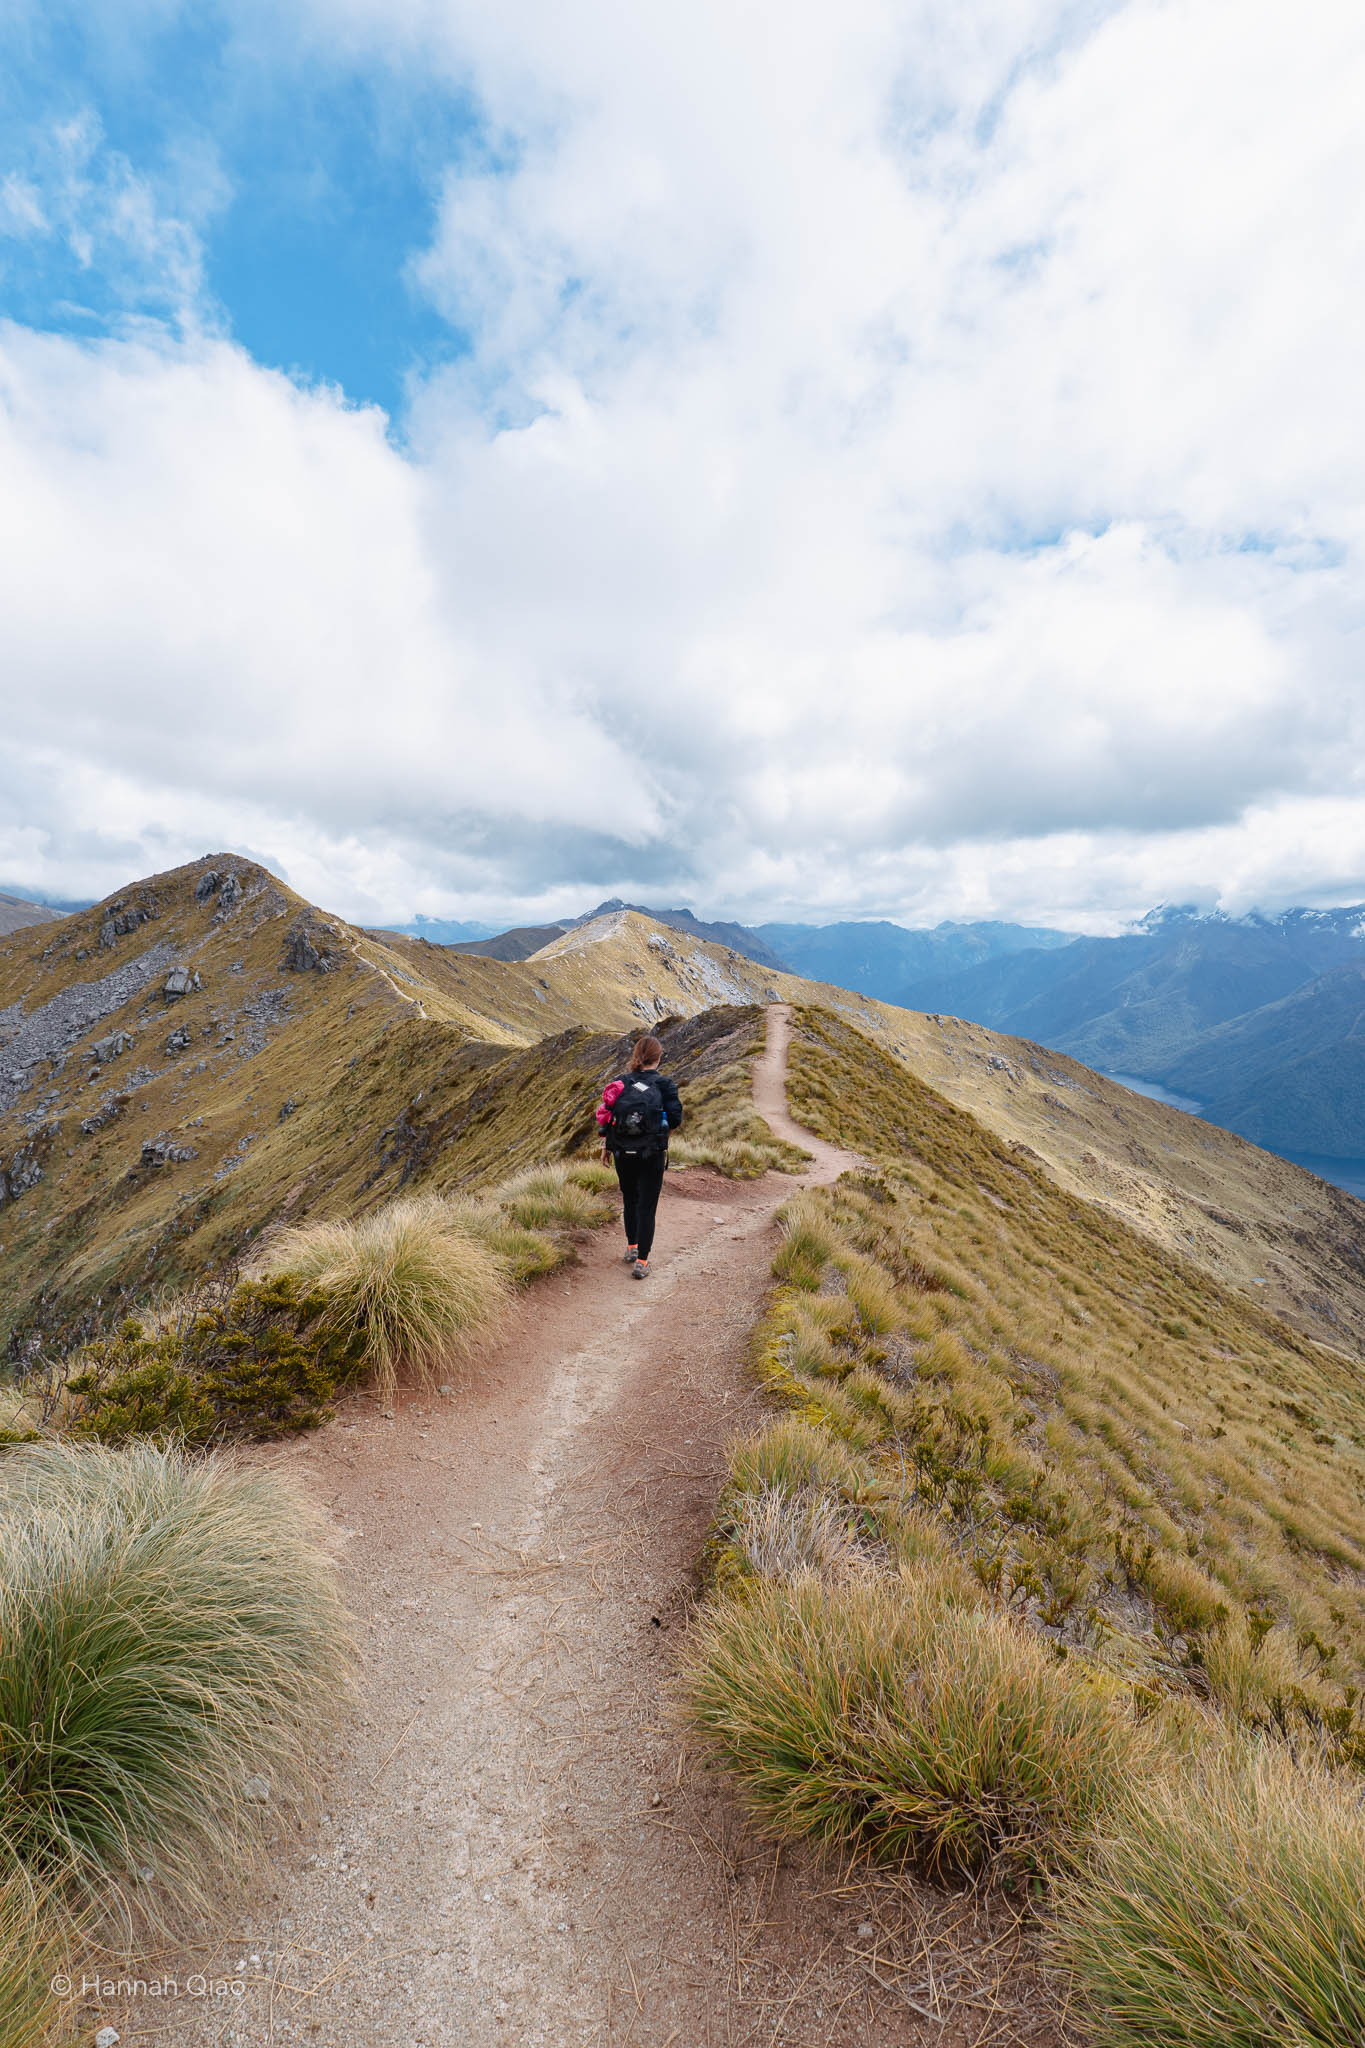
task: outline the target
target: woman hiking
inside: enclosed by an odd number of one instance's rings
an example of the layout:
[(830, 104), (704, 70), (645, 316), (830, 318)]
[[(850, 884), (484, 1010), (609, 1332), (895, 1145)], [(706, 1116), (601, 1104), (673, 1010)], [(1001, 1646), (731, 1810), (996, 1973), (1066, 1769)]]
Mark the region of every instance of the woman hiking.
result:
[(648, 1277), (656, 1214), (666, 1164), (669, 1134), (682, 1125), (682, 1109), (675, 1082), (659, 1073), (664, 1048), (656, 1037), (645, 1035), (636, 1042), (627, 1074), (607, 1084), (595, 1114), (603, 1135), (602, 1160), (613, 1159), (623, 1197), (627, 1263), (638, 1281)]

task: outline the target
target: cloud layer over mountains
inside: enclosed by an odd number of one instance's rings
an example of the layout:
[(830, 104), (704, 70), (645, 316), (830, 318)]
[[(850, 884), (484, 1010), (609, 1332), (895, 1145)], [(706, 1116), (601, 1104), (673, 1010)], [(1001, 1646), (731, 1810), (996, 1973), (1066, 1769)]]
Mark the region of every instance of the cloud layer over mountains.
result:
[(1365, 897), (1361, 663), (1364, 430), (1359, 400), (1365, 20), (1341, 0), (1303, 20), (1266, 0), (1013, 0), (1013, 4), (627, 8), (601, 0), (296, 0), (277, 9), (237, 0), (221, 65), (243, 94), (266, 72), (300, 95), (363, 77), (396, 144), (431, 81), (470, 111), (428, 235), (407, 256), (412, 291), (450, 323), (447, 359), (414, 367), (400, 418), (259, 365), (238, 343), (200, 257), (232, 192), (231, 148), (202, 135), (139, 165), (102, 138), (95, 99), (124, 90), (178, 0), (138, 0), (114, 46), (90, 49), (90, 116), (0, 169), (0, 298), (24, 310), (24, 280), (60, 246), (101, 294), (88, 334), (31, 313), (0, 328), (0, 659), (8, 683), (0, 787), (0, 878), (61, 893), (88, 892), (223, 843), (254, 852), (348, 915), (552, 913), (614, 891), (748, 915), (1000, 915), (1103, 926), (1172, 897), (1246, 905)]

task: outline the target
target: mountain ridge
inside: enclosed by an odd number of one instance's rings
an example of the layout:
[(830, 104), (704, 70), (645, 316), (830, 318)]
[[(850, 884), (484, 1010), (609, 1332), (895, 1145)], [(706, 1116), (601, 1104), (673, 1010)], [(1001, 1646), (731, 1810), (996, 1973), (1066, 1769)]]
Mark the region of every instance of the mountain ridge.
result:
[(866, 1035), (925, 1084), (1041, 1163), (1067, 1193), (1112, 1210), (1151, 1238), (1325, 1342), (1365, 1349), (1365, 1211), (1349, 1197), (1236, 1137), (1136, 1095), (1060, 1054), (952, 1017), (911, 1012), (826, 984), (768, 970), (742, 955), (622, 908), (570, 929), (527, 961), (502, 962), (398, 934), (365, 931), (307, 902), (256, 865), (219, 854), (129, 886), (92, 909), (0, 940), (0, 1290), (11, 1347), (41, 1339), (59, 1296), (82, 1314), (102, 1314), (128, 1290), (180, 1283), (240, 1255), (242, 1245), (278, 1221), (364, 1210), (409, 1183), (475, 1187), (537, 1157), (560, 1156), (589, 1137), (591, 1101), (634, 1031), (712, 1030), (775, 999), (815, 1005)]

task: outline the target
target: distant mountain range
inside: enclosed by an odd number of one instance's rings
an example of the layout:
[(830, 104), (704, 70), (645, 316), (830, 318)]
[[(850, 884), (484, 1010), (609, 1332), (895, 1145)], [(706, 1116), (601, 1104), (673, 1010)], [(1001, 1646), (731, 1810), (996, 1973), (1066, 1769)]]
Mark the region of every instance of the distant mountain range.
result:
[(933, 1007), (1055, 1047), (1106, 1073), (1135, 1077), (1197, 1101), (1204, 1116), (1265, 1146), (1291, 1154), (1358, 1159), (1365, 1155), (1365, 905), (1336, 910), (1291, 909), (1273, 918), (1256, 913), (1237, 918), (1168, 906), (1153, 912), (1133, 931), (1113, 938), (1080, 938), (1061, 950), (1032, 948), (982, 963), (932, 987)]
[(436, 939), (435, 921), (423, 919), (409, 925), (389, 928), (452, 945), (452, 949), (507, 961), (524, 960), (569, 931), (603, 916), (628, 910), (639, 912), (668, 927), (726, 947), (772, 970), (786, 971), (787, 967), (759, 933), (733, 922), (703, 922), (687, 909), (657, 909), (610, 898), (579, 917), (541, 926), (513, 928), (501, 933), (477, 930), (455, 942)]
[[(887, 921), (819, 925), (772, 922), (754, 928), (611, 899), (579, 918), (492, 935), (462, 930), (456, 949), (506, 960), (523, 960), (570, 929), (613, 911), (636, 909), (665, 925), (724, 946), (772, 970), (786, 970), (915, 1010), (946, 1013), (1064, 1051), (1090, 1066), (1195, 1100), (1208, 1120), (1293, 1157), (1365, 1159), (1365, 907), (1232, 916), (1164, 905), (1119, 937), (1079, 938), (1055, 929), (988, 921), (912, 929)], [(437, 920), (419, 920), (401, 930), (436, 939)]]
[(770, 944), (790, 970), (902, 1006), (923, 1009), (940, 1008), (935, 991), (964, 970), (1028, 949), (1050, 950), (1068, 946), (1074, 935), (1044, 927), (1025, 927), (1003, 922), (942, 923), (931, 929), (909, 929), (888, 921), (835, 923), (828, 925), (769, 923), (756, 928), (759, 937)]
[(467, 944), (492, 937), (498, 931), (498, 926), (484, 922), (432, 918), (418, 913), (409, 923), (382, 927), (382, 929), (400, 932), (408, 936), (425, 939), (434, 944), (449, 945)]

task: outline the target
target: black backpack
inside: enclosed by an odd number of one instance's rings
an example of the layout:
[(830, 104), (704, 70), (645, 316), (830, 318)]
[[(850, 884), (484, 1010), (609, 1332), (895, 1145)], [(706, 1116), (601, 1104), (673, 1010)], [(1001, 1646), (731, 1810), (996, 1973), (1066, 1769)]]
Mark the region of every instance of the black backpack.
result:
[(667, 1146), (667, 1130), (662, 1095), (656, 1074), (636, 1071), (622, 1076), (622, 1092), (613, 1104), (611, 1121), (605, 1129), (606, 1142), (610, 1151), (628, 1156), (653, 1156)]

